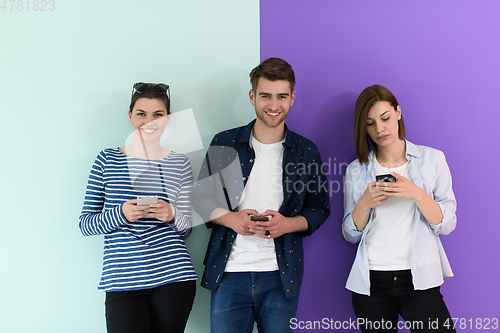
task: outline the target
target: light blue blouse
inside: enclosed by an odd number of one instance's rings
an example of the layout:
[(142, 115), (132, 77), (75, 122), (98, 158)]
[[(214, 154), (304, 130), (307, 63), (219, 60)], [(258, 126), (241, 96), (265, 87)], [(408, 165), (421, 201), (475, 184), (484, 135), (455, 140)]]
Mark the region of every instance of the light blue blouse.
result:
[[(443, 152), (429, 147), (415, 145), (406, 140), (406, 155), (408, 162), (408, 168), (414, 184), (424, 189), (428, 195), (438, 203), (444, 216), (440, 224), (434, 225), (428, 223), (416, 205), (413, 226), (413, 234), (410, 259), (413, 284), (416, 290), (424, 290), (441, 285), (445, 279), (454, 276), (440, 240), (439, 234), (447, 235), (456, 228), (456, 202), (452, 187), (452, 181), (450, 171)], [(353, 221), (351, 214), (369, 183), (375, 181), (373, 162), (375, 158), (374, 151), (370, 151), (368, 164), (362, 164), (356, 159), (347, 167), (344, 184), (344, 214), (342, 226), (342, 231), (345, 239), (352, 243), (359, 243), (355, 260), (352, 267), (346, 284), (346, 288), (357, 293), (370, 295), (370, 286), (368, 256), (365, 242), (366, 236), (373, 227), (372, 222), (376, 213), (376, 209), (371, 209), (368, 222), (363, 231), (358, 231)]]

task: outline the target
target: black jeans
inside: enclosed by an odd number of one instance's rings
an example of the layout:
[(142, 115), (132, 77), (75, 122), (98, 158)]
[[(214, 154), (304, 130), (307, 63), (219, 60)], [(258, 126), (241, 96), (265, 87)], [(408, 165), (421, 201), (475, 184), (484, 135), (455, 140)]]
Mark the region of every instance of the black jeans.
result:
[(166, 333), (183, 333), (194, 301), (196, 286), (195, 280), (187, 281), (167, 284), (159, 287), (134, 291), (129, 291), (107, 292), (105, 304), (106, 308), (107, 333), (147, 333), (151, 332), (155, 333), (159, 332)]
[[(453, 321), (445, 304), (439, 286), (425, 290), (414, 290), (410, 269), (403, 271), (370, 271), (370, 296), (353, 293), (352, 297), (353, 307), (363, 333), (374, 332), (397, 332), (398, 328), (409, 328), (412, 333), (430, 332), (434, 333), (441, 332), (456, 332), (453, 328)], [(406, 321), (398, 323), (398, 313)]]

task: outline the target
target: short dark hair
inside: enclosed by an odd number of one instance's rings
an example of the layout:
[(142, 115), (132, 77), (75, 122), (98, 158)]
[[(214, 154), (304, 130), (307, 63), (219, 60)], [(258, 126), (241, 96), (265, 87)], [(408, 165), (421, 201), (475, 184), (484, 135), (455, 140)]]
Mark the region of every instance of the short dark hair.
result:
[(262, 62), (250, 72), (250, 81), (252, 86), (252, 90), (256, 92), (258, 82), (261, 77), (263, 77), (271, 81), (275, 81), (282, 80), (290, 82), (290, 89), (292, 93), (294, 91), (295, 81), (295, 77), (294, 72), (292, 67), (289, 63), (282, 59), (278, 58), (268, 58)]
[[(367, 118), (369, 111), (377, 101), (388, 101), (396, 110), (399, 105), (395, 97), (390, 90), (383, 86), (379, 85), (372, 85), (363, 90), (356, 101), (355, 110), (355, 149), (358, 160), (362, 163), (369, 164), (368, 155), (371, 149), (377, 149), (376, 143), (371, 139), (367, 133)], [(406, 136), (404, 123), (402, 115), (400, 120), (398, 120), (399, 130), (399, 139), (404, 139)]]
[(137, 92), (137, 91), (132, 95), (129, 109), (129, 113), (131, 113), (134, 107), (137, 100), (141, 98), (156, 99), (160, 100), (165, 106), (167, 111), (167, 115), (171, 114), (170, 105), (170, 96), (169, 91), (168, 89), (166, 94), (160, 94), (156, 93), (153, 86), (147, 86), (146, 91), (142, 93)]

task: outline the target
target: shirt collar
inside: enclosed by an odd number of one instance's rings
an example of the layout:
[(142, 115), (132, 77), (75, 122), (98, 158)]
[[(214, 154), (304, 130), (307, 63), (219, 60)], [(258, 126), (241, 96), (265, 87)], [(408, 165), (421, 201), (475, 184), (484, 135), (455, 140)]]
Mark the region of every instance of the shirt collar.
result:
[[(243, 130), (238, 133), (237, 139), (238, 143), (248, 143), (251, 147), (251, 141), (250, 139), (252, 134), (253, 128), (254, 123), (255, 125), (256, 119), (254, 119), (248, 124), (243, 128)], [(288, 146), (288, 147), (292, 148), (296, 147), (298, 143), (298, 139), (296, 135), (291, 131), (288, 128), (286, 124), (285, 125), (285, 139), (283, 144)]]
[[(410, 160), (410, 156), (420, 158), (420, 152), (417, 146), (409, 141), (405, 139), (406, 145), (406, 152), (407, 160)], [(375, 155), (375, 151), (372, 149), (369, 154), (369, 164), (373, 164), (374, 163)]]
[(409, 141), (405, 139), (406, 143), (406, 153), (407, 157), (412, 156), (419, 158), (420, 158), (420, 152), (417, 146)]

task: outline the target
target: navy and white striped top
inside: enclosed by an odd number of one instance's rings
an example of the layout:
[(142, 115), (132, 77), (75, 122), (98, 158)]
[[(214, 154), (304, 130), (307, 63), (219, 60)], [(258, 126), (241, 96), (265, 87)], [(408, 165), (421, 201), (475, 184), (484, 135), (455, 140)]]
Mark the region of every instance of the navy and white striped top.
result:
[[(183, 239), (189, 235), (192, 227), (190, 196), (193, 184), (191, 165), (187, 157), (182, 154), (173, 152), (166, 158), (149, 161), (127, 156), (117, 149), (107, 149), (100, 152), (92, 167), (89, 178), (83, 208), (80, 217), (80, 229), (85, 236), (105, 234), (102, 277), (97, 289), (107, 292), (144, 289), (151, 288), (170, 283), (197, 279), (191, 260)], [(136, 199), (138, 195), (155, 195), (171, 204), (175, 210), (175, 221), (171, 225), (151, 217), (144, 218), (129, 223), (121, 213), (123, 203), (129, 200)]]

